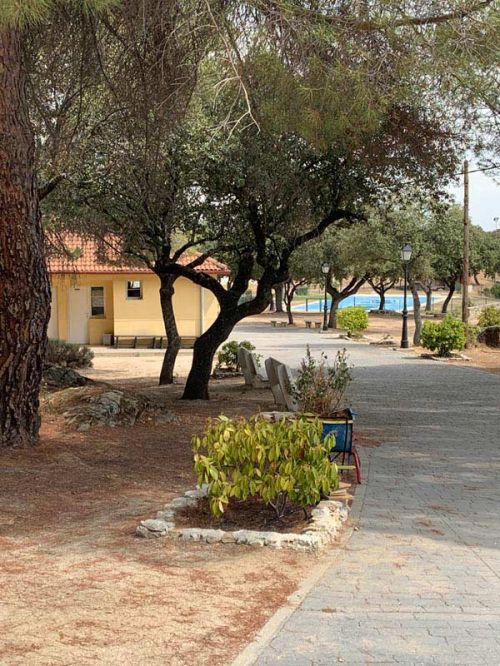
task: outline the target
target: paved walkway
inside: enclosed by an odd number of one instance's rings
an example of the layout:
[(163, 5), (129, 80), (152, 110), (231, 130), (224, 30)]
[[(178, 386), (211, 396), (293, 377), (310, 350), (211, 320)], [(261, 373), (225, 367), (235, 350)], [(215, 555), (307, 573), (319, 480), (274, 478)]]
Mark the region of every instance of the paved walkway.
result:
[[(353, 403), (360, 413), (359, 427), (383, 440), (383, 445), (372, 450), (369, 477), (359, 521), (359, 531), (355, 531), (335, 565), (331, 566), (256, 659), (251, 661), (259, 666), (276, 665), (379, 664), (500, 665), (500, 377), (477, 370), (421, 360), (408, 354), (351, 343), (346, 345), (356, 366)], [(331, 352), (345, 343), (302, 330), (284, 333), (255, 326), (239, 326), (234, 337), (251, 339), (260, 351), (269, 352), (296, 365), (308, 340), (316, 353), (322, 347)]]

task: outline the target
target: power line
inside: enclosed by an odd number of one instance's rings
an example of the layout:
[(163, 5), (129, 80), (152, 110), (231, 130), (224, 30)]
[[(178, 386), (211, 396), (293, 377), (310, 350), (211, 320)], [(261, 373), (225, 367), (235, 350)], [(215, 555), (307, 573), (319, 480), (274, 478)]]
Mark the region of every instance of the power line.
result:
[[(500, 168), (500, 164), (495, 164), (497, 165), (493, 165), (468, 171), (469, 174), (478, 172), (482, 172)], [(391, 185), (386, 186), (389, 188), (394, 188), (403, 186), (409, 184), (413, 184), (414, 181), (410, 180), (403, 181), (399, 181), (395, 182)], [(449, 177), (452, 178), (464, 175), (464, 170), (450, 175)]]
[[(486, 167), (476, 169), (467, 171), (469, 174), (477, 172), (482, 172), (494, 169), (500, 168), (500, 164), (496, 164), (498, 165), (494, 165)], [(466, 173), (463, 171), (460, 172), (452, 175), (452, 176), (456, 176), (463, 175)]]

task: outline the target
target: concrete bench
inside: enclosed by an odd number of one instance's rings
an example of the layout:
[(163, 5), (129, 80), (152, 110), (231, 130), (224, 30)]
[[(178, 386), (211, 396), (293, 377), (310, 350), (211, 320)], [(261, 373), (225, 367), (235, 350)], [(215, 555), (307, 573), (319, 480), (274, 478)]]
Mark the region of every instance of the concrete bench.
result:
[(256, 355), (252, 353), (243, 347), (239, 346), (237, 354), (238, 362), (245, 380), (245, 385), (257, 388), (265, 386), (269, 386), (269, 380), (265, 369), (260, 364)]
[(270, 357), (265, 360), (265, 366), (270, 386), (275, 402), (279, 409), (286, 409), (286, 401), (281, 388), (278, 373), (278, 368), (281, 363), (277, 360), (271, 357)]
[(305, 327), (310, 329), (312, 327), (313, 321), (311, 320), (305, 320)]

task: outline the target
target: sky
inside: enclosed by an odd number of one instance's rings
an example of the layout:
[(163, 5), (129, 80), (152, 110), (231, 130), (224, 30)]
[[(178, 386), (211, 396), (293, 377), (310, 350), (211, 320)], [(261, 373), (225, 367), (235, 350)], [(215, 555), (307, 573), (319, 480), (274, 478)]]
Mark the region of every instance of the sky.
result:
[[(469, 174), (469, 206), (471, 223), (480, 225), (486, 230), (491, 230), (495, 229), (494, 217), (500, 217), (500, 184), (493, 179), (487, 172), (478, 172)], [(457, 202), (463, 205), (463, 176), (461, 176), (459, 182), (448, 189)], [(470, 171), (478, 167), (471, 163), (469, 167)], [(500, 218), (497, 224), (500, 230)]]

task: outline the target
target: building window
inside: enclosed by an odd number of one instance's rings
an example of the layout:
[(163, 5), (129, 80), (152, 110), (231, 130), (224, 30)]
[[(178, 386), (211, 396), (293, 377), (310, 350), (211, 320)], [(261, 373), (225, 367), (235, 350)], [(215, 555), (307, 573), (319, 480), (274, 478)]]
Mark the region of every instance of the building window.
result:
[(137, 300), (142, 299), (142, 285), (141, 281), (128, 281), (127, 286), (127, 298)]
[(96, 317), (105, 316), (104, 297), (104, 287), (91, 287), (91, 316)]

